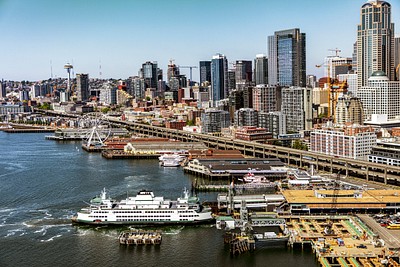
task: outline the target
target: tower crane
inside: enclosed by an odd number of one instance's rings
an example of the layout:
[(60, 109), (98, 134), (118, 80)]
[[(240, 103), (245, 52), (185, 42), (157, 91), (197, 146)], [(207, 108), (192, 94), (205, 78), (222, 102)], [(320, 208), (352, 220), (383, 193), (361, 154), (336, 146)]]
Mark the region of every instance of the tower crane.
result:
[(177, 66), (180, 68), (189, 68), (190, 70), (190, 82), (192, 82), (192, 69), (195, 68), (199, 68), (196, 66)]
[[(330, 65), (329, 62), (327, 62), (317, 65), (314, 66), (318, 68), (324, 66), (328, 67), (327, 68), (327, 73), (328, 95), (328, 117), (334, 120), (334, 116), (335, 112), (334, 110), (337, 102), (339, 93), (343, 93), (347, 92), (347, 82), (339, 82), (334, 79), (335, 78), (331, 79), (331, 63)], [(334, 51), (338, 57), (338, 53), (342, 51), (341, 50), (337, 48), (333, 49), (327, 49), (330, 51)], [(335, 67), (338, 66), (352, 66), (348, 64), (342, 64), (340, 65), (335, 65)]]
[(339, 56), (338, 53), (342, 51), (341, 50), (337, 48), (333, 49), (328, 49), (328, 51), (334, 51), (335, 52), (335, 56), (338, 57)]

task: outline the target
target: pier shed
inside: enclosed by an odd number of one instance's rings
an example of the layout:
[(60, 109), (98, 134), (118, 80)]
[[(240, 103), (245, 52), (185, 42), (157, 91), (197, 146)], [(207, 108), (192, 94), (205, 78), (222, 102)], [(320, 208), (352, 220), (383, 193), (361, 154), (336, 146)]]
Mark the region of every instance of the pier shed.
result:
[(332, 203), (335, 203), (334, 208), (334, 212), (341, 213), (375, 213), (384, 212), (395, 213), (400, 211), (400, 190), (367, 190), (363, 191), (359, 190), (339, 190), (335, 193), (334, 190), (286, 190), (282, 193), (285, 198), (289, 206), (290, 212), (294, 214), (309, 213), (332, 213), (333, 206)]

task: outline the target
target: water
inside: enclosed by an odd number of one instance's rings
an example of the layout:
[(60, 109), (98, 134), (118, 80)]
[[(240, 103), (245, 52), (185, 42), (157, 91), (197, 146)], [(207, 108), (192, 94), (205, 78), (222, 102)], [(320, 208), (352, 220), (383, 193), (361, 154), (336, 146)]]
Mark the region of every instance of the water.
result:
[[(156, 195), (174, 199), (180, 196), (184, 187), (189, 188), (195, 177), (184, 174), (180, 168), (161, 168), (156, 160), (106, 160), (99, 154), (83, 152), (79, 142), (57, 142), (44, 139), (45, 134), (7, 134), (0, 131), (0, 266), (180, 266), (317, 266), (314, 256), (310, 251), (289, 250), (284, 247), (258, 247), (254, 253), (247, 253), (239, 256), (231, 257), (228, 249), (223, 243), (222, 232), (215, 229), (212, 225), (163, 227), (163, 242), (161, 246), (124, 247), (119, 245), (117, 241), (118, 233), (125, 228), (76, 226), (71, 224), (70, 219), (74, 213), (84, 206), (84, 202), (99, 194), (103, 186), (108, 189), (112, 197), (119, 199), (143, 189), (153, 190)], [(205, 193), (200, 195), (201, 200), (215, 200), (215, 194)]]

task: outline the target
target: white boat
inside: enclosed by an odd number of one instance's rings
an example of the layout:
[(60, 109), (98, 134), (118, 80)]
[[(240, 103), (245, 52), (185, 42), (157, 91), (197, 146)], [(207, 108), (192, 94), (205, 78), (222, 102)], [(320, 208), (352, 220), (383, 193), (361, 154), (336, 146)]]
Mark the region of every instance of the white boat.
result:
[(152, 191), (142, 190), (134, 197), (128, 197), (118, 202), (109, 197), (104, 188), (99, 197), (93, 198), (90, 202), (89, 206), (81, 209), (72, 219), (73, 222), (89, 224), (128, 224), (145, 225), (168, 224), (197, 224), (209, 222), (213, 220), (211, 209), (201, 205), (197, 197), (189, 196), (188, 190), (184, 189), (183, 196), (174, 201), (166, 199), (163, 197), (155, 197)]
[(245, 176), (241, 179), (238, 180), (245, 182), (243, 183), (271, 183), (265, 176), (257, 175), (255, 175), (251, 172), (247, 173), (249, 174), (243, 175)]
[(160, 163), (162, 166), (167, 167), (176, 167), (180, 166), (181, 162), (185, 159), (185, 157), (178, 154), (163, 154), (163, 155), (159, 157)]
[(166, 159), (168, 160), (163, 160), (161, 164), (162, 166), (167, 167), (179, 167), (180, 165), (180, 161), (171, 159)]
[(164, 154), (159, 157), (159, 160), (162, 161), (171, 159), (174, 160), (183, 161), (186, 157), (175, 153), (173, 154)]

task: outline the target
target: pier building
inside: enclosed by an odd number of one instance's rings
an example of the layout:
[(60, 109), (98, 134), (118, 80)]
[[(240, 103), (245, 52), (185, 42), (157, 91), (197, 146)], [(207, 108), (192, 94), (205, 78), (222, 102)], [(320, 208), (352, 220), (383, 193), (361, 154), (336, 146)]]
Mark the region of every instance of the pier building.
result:
[(287, 202), (289, 211), (293, 214), (306, 214), (321, 213), (325, 214), (334, 212), (335, 213), (373, 213), (384, 212), (395, 213), (400, 211), (400, 190), (337, 190), (335, 193), (335, 190), (286, 190), (282, 192)]

